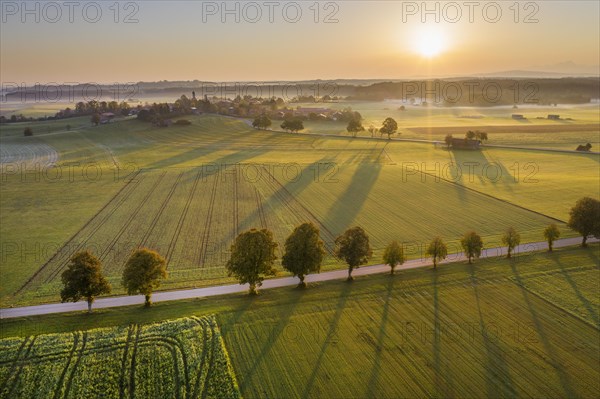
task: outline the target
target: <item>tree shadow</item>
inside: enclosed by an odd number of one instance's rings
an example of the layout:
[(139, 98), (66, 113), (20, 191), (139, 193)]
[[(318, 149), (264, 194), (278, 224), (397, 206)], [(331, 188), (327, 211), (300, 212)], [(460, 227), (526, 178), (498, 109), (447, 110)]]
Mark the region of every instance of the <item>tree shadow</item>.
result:
[(336, 345), (338, 337), (337, 328), (348, 298), (352, 288), (353, 283), (347, 283), (343, 285), (338, 302), (336, 306), (336, 311), (330, 324), (326, 336), (319, 352), (319, 354), (305, 387), (304, 391), (300, 397), (308, 399), (310, 396), (310, 392), (314, 385), (320, 367), (326, 352), (330, 345)]
[(541, 341), (545, 351), (550, 358), (550, 363), (558, 376), (564, 391), (564, 397), (571, 398), (577, 397), (571, 385), (570, 381), (561, 364), (558, 360), (555, 352), (544, 330), (540, 320), (529, 297), (530, 293), (525, 287), (524, 283), (516, 267), (516, 261), (511, 259), (510, 263), (511, 269), (515, 280), (520, 289), (532, 318), (535, 329)]
[(365, 394), (365, 397), (369, 397), (373, 398), (377, 397), (376, 393), (377, 383), (381, 369), (382, 355), (384, 348), (384, 341), (386, 337), (386, 327), (388, 322), (389, 314), (390, 301), (392, 297), (395, 280), (394, 276), (389, 276), (389, 278), (386, 289), (386, 294), (377, 340), (375, 351), (375, 359)]
[(593, 305), (583, 294), (575, 282), (572, 278), (567, 270), (557, 256), (551, 256), (551, 258), (558, 266), (562, 274), (571, 287), (573, 291), (586, 310), (593, 320), (596, 328), (600, 328), (600, 319), (597, 310), (595, 310)]
[[(253, 362), (249, 369), (246, 370), (243, 375), (239, 375), (239, 383), (240, 391), (244, 392), (259, 366), (267, 360), (267, 356), (280, 337), (283, 332), (288, 325), (291, 318), (298, 305), (301, 301), (304, 295), (306, 290), (297, 290), (297, 293), (293, 301), (288, 302), (285, 306), (285, 310), (277, 313), (283, 316), (277, 320), (277, 322), (269, 332), (267, 336), (262, 338), (266, 339), (259, 352), (256, 356), (253, 356)], [(240, 316), (238, 312), (236, 321)]]
[[(479, 330), (481, 334), (487, 355), (485, 367), (486, 371), (485, 375), (486, 379), (487, 393), (487, 397), (517, 397), (518, 395), (515, 389), (513, 380), (510, 375), (510, 371), (500, 347), (500, 338), (496, 336), (493, 340), (489, 335), (481, 308), (477, 278), (475, 275), (475, 265), (468, 265), (470, 280), (475, 296), (478, 315)], [(502, 389), (502, 394), (499, 393), (499, 389)]]
[(329, 209), (323, 222), (324, 226), (336, 226), (331, 229), (335, 232), (343, 232), (353, 223), (356, 217), (369, 197), (371, 191), (377, 180), (382, 169), (382, 165), (378, 163), (361, 163), (356, 169), (348, 186), (337, 198), (335, 203)]

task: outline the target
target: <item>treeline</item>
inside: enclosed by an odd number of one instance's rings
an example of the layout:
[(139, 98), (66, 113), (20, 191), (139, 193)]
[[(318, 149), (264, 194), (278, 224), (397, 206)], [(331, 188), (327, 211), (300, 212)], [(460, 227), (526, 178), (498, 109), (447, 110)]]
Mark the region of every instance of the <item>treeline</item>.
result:
[[(235, 277), (240, 284), (248, 284), (250, 294), (255, 296), (265, 277), (275, 275), (276, 250), (279, 246), (268, 229), (252, 229), (238, 235), (231, 247), (231, 255), (225, 266), (229, 276)], [(111, 292), (112, 288), (103, 273), (100, 260), (89, 251), (75, 253), (61, 277), (64, 286), (60, 294), (62, 302), (76, 302), (83, 299), (87, 302), (89, 313), (96, 297)], [(320, 231), (314, 224), (307, 222), (296, 227), (285, 241), (281, 263), (284, 269), (299, 279), (299, 288), (306, 288), (305, 278), (308, 274), (320, 272), (326, 248), (320, 237)], [(167, 260), (155, 251), (144, 248), (134, 250), (123, 270), (121, 283), (128, 295), (144, 295), (146, 307), (150, 306), (153, 291), (161, 286), (161, 281), (167, 278)], [(368, 263), (373, 253), (367, 233), (360, 226), (350, 228), (336, 238), (334, 256), (348, 265), (348, 281), (353, 281), (352, 270)], [(582, 235), (582, 247), (586, 246), (587, 239), (590, 234), (600, 239), (600, 201), (589, 197), (579, 199), (571, 211), (567, 226)], [(481, 256), (484, 246), (481, 236), (474, 231), (468, 231), (459, 241), (469, 264)], [(405, 263), (406, 259), (402, 243), (391, 241), (383, 252), (383, 261), (390, 266), (392, 275), (396, 267)], [(448, 247), (442, 238), (438, 236), (432, 239), (425, 253), (432, 259), (434, 268), (448, 256)], [(512, 227), (508, 227), (501, 238), (507, 249), (507, 258), (511, 257), (521, 241), (520, 234)], [(553, 251), (553, 244), (561, 235), (556, 224), (551, 224), (543, 230), (543, 237), (547, 241), (549, 251)]]
[(387, 99), (397, 99), (418, 103), (424, 102), (445, 106), (490, 106), (524, 104), (538, 104), (542, 105), (565, 104), (578, 104), (589, 103), (592, 99), (599, 98), (600, 88), (600, 80), (595, 78), (529, 79), (485, 78), (473, 78), (456, 80), (442, 79), (374, 83), (368, 86), (356, 86), (354, 92), (346, 99), (355, 100), (381, 101)]

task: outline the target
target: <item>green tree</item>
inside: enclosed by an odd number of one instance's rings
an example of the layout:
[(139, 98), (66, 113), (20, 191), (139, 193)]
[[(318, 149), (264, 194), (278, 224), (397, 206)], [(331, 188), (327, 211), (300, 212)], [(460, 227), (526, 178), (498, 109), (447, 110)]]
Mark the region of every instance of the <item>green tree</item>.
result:
[(383, 260), (386, 264), (390, 266), (392, 276), (394, 273), (395, 267), (404, 263), (406, 259), (405, 258), (403, 246), (395, 240), (388, 244), (388, 245), (385, 249), (383, 256)]
[(521, 239), (520, 235), (513, 227), (509, 227), (502, 237), (502, 243), (507, 246), (508, 251), (507, 252), (507, 258), (511, 258), (511, 254), (515, 247), (519, 245)]
[(465, 137), (466, 139), (470, 139), (471, 140), (475, 139), (477, 135), (476, 132), (470, 130), (466, 132)]
[(479, 258), (481, 254), (483, 247), (483, 242), (480, 236), (476, 232), (472, 231), (465, 234), (461, 241), (461, 245), (463, 249), (465, 254), (468, 258), (469, 265), (471, 264), (474, 258)]
[(556, 224), (551, 224), (544, 230), (543, 234), (548, 243), (549, 250), (551, 253), (553, 249), (553, 245), (554, 241), (560, 237), (560, 232)]
[(98, 113), (94, 113), (91, 118), (91, 123), (95, 125), (96, 127), (99, 124), (101, 119), (99, 114)]
[(239, 234), (231, 248), (231, 256), (226, 266), (229, 276), (235, 276), (241, 284), (249, 283), (249, 292), (252, 296), (257, 294), (257, 286), (260, 287), (264, 279), (264, 275), (274, 275), (273, 263), (276, 259), (275, 250), (278, 244), (274, 242), (272, 233), (266, 229), (259, 230), (251, 229), (249, 231)]
[(133, 252), (126, 264), (123, 273), (122, 283), (128, 294), (131, 295), (141, 294), (145, 296), (145, 307), (151, 306), (151, 297), (153, 290), (159, 287), (162, 279), (167, 279), (166, 263), (165, 259), (155, 251), (144, 248), (140, 248)]
[(446, 144), (448, 149), (450, 148), (452, 144), (453, 136), (451, 134), (447, 134), (444, 139), (445, 143)]
[(391, 139), (391, 136), (396, 133), (398, 127), (397, 123), (393, 118), (389, 117), (384, 120), (382, 127), (379, 130), (381, 134), (386, 134), (388, 135), (388, 139)]
[(303, 123), (301, 119), (295, 118), (291, 119), (287, 119), (279, 126), (286, 131), (289, 131), (293, 133), (296, 132), (296, 133), (304, 129)]
[(252, 124), (253, 128), (260, 129), (264, 130), (271, 126), (272, 123), (270, 118), (265, 114), (264, 114), (257, 116), (254, 120)]
[(487, 141), (488, 139), (488, 134), (485, 132), (477, 130), (475, 133), (475, 138), (476, 138), (481, 141)]
[(570, 217), (567, 226), (581, 234), (583, 238), (581, 246), (586, 248), (588, 236), (593, 235), (598, 238), (600, 238), (600, 201), (589, 197), (583, 197), (577, 201), (575, 205), (570, 212)]
[(365, 231), (360, 227), (356, 226), (345, 231), (343, 234), (336, 238), (336, 249), (335, 253), (337, 257), (344, 260), (348, 265), (348, 276), (347, 281), (352, 281), (353, 279), (351, 274), (353, 270), (361, 265), (366, 264), (372, 254), (372, 250), (369, 242), (369, 238)]
[(434, 268), (437, 268), (437, 263), (447, 257), (447, 245), (443, 241), (441, 237), (435, 237), (431, 242), (426, 252), (426, 254), (432, 257), (433, 261)]
[(33, 136), (33, 131), (30, 127), (26, 127), (24, 130), (24, 136)]
[(352, 134), (353, 137), (356, 137), (357, 133), (365, 130), (363, 126), (362, 127), (362, 122), (358, 119), (351, 119), (348, 123), (347, 127), (347, 131)]
[(92, 312), (92, 304), (96, 297), (103, 294), (107, 294), (111, 292), (111, 287), (107, 280), (102, 273), (102, 266), (100, 260), (88, 251), (81, 251), (72, 256), (66, 270), (62, 273), (61, 278), (64, 286), (60, 294), (62, 303), (67, 301), (76, 302), (83, 298), (88, 302), (88, 312)]
[(303, 288), (307, 286), (304, 280), (306, 275), (312, 273), (320, 271), (324, 253), (324, 245), (319, 235), (319, 229), (311, 223), (304, 223), (294, 229), (294, 230), (286, 240), (285, 245), (285, 252), (282, 258), (282, 264), (283, 268), (299, 278), (300, 280), (298, 287)]
[(375, 133), (379, 132), (378, 131), (378, 129), (371, 125), (368, 129), (368, 130), (370, 133), (372, 138), (374, 137)]

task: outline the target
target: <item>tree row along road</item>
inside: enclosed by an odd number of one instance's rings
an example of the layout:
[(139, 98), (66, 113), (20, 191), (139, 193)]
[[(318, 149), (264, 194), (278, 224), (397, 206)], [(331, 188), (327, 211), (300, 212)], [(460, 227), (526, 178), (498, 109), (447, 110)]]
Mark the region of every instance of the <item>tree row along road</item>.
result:
[[(152, 302), (158, 302), (207, 297), (244, 292), (248, 291), (248, 285), (233, 284), (193, 289), (157, 292), (152, 295)], [(87, 302), (81, 301), (76, 303), (57, 303), (14, 308), (6, 308), (0, 309), (0, 319), (2, 319), (87, 310)], [(142, 305), (145, 301), (143, 294), (134, 296), (120, 296), (97, 299), (94, 303), (94, 308), (108, 308), (133, 305)], [(306, 283), (345, 279), (347, 275), (347, 269), (341, 269), (332, 271), (309, 275), (305, 279)], [(299, 280), (295, 277), (266, 279), (260, 289), (266, 289), (298, 285)], [(516, 247), (513, 253), (515, 258), (524, 254), (549, 249), (546, 242), (525, 243)], [(389, 273), (390, 269), (388, 265), (380, 264), (369, 266), (364, 266), (353, 271), (354, 277), (374, 274)], [(421, 267), (432, 266), (431, 258), (408, 260), (403, 265), (396, 267), (396, 271)], [(507, 255), (507, 247), (498, 247), (483, 249), (480, 259), (490, 258)], [(578, 237), (555, 240), (553, 247), (558, 248), (579, 245), (582, 239)], [(460, 253), (448, 254), (446, 260), (438, 263), (438, 265), (467, 260), (462, 252)], [(589, 238), (587, 243), (594, 243), (600, 240), (593, 238)]]

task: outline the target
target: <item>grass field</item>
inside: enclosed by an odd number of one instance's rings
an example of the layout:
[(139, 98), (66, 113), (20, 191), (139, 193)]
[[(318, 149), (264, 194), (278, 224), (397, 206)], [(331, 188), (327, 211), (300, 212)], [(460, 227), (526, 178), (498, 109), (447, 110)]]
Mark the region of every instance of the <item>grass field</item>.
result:
[[(309, 220), (319, 226), (328, 251), (324, 270), (343, 266), (331, 256), (335, 237), (352, 225), (360, 224), (370, 233), (375, 252), (371, 263), (380, 263), (381, 250), (392, 238), (405, 241), (410, 257), (422, 256), (423, 246), (433, 235), (440, 234), (450, 243), (451, 251), (458, 251), (458, 240), (469, 228), (478, 230), (489, 248), (498, 245), (503, 230), (512, 224), (526, 241), (542, 241), (541, 230), (553, 221), (563, 228), (563, 236), (575, 235), (563, 226), (571, 206), (581, 195), (600, 197), (598, 164), (600, 156), (488, 148), (480, 152), (450, 151), (427, 144), (286, 134), (251, 130), (243, 121), (215, 116), (198, 116), (189, 127), (161, 129), (130, 119), (96, 127), (84, 126), (75, 131), (58, 131), (27, 138), (15, 136), (14, 125), (0, 132), (0, 143), (22, 161), (3, 163), (0, 205), (3, 258), (0, 270), (5, 277), (0, 291), (2, 306), (57, 301), (60, 288), (60, 275), (71, 253), (87, 247), (101, 257), (116, 293), (122, 293), (119, 280), (123, 265), (131, 249), (142, 244), (159, 250), (169, 261), (170, 278), (162, 288), (168, 289), (231, 282), (224, 270), (230, 244), (238, 233), (254, 226), (272, 229), (280, 245), (297, 224)], [(59, 129), (61, 125), (48, 123), (50, 129)]]
[(236, 382), (222, 338), (214, 317), (207, 316), (199, 318), (195, 317), (141, 326), (134, 325), (61, 334), (55, 334), (4, 339), (0, 341), (0, 398), (60, 397), (67, 398), (101, 397), (106, 398), (201, 398), (240, 398)]
[(599, 389), (600, 333), (598, 287), (600, 283), (600, 247), (595, 243), (586, 249), (568, 248), (549, 253), (535, 253), (511, 259), (486, 259), (469, 266), (465, 263), (449, 264), (435, 271), (425, 268), (402, 271), (393, 276), (379, 275), (361, 277), (352, 283), (342, 281), (313, 284), (306, 290), (287, 288), (268, 290), (255, 298), (239, 295), (156, 304), (147, 311), (137, 307), (98, 310), (90, 316), (80, 313), (44, 316), (2, 321), (2, 337), (23, 336), (44, 333), (65, 333), (103, 326), (125, 326), (132, 323), (151, 323), (162, 319), (216, 314), (243, 397), (306, 397), (335, 398), (443, 396), (462, 397), (595, 397)]

